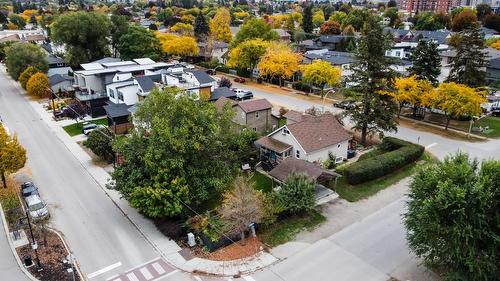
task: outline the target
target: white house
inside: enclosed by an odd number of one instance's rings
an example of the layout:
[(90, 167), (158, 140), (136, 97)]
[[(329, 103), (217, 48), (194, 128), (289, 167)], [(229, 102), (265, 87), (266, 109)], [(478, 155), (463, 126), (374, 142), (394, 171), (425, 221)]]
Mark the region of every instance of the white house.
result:
[(196, 99), (200, 98), (201, 95), (206, 94), (209, 99), (211, 92), (215, 89), (217, 84), (216, 80), (209, 75), (203, 71), (183, 68), (172, 68), (162, 72), (162, 82), (167, 86), (180, 88), (185, 90), (191, 96)]
[(152, 89), (156, 86), (155, 81), (158, 81), (159, 76), (152, 75), (150, 76), (145, 76), (131, 77), (125, 80), (118, 79), (111, 83), (106, 85), (106, 92), (110, 102), (117, 104), (124, 103), (127, 105), (133, 105), (142, 100), (149, 95)]
[(260, 160), (263, 162), (270, 162), (272, 166), (278, 164), (283, 160), (289, 157), (293, 157), (311, 162), (321, 163), (329, 158), (329, 153), (336, 157), (336, 162), (340, 162), (347, 158), (347, 154), (351, 137), (337, 118), (329, 112), (320, 116), (303, 115), (302, 120), (293, 120), (296, 122), (282, 126), (268, 135), (257, 140), (256, 144), (260, 149)]

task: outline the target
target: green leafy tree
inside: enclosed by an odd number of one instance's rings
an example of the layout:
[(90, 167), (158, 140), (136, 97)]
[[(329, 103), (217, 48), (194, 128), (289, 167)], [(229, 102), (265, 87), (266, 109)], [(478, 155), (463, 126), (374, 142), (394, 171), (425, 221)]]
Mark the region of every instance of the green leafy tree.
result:
[(21, 85), (23, 89), (26, 89), (26, 85), (29, 79), (35, 74), (39, 72), (39, 70), (32, 66), (28, 66), (20, 75), (18, 79), (18, 80)]
[(486, 16), (484, 20), (484, 26), (495, 30), (498, 32), (500, 31), (500, 16), (495, 14), (490, 14)]
[(439, 52), (437, 48), (437, 44), (430, 41), (420, 40), (417, 46), (411, 54), (410, 59), (413, 63), (409, 70), (411, 75), (416, 75), (417, 78), (421, 80), (427, 80), (436, 86), (438, 82), (438, 77), (440, 73), (441, 61)]
[(66, 50), (66, 54), (65, 59), (71, 66), (78, 67), (80, 64), (99, 59), (109, 54), (108, 43), (108, 39), (110, 28), (110, 22), (106, 15), (99, 13), (81, 11), (69, 13), (58, 17), (52, 25), (51, 30), (52, 39), (57, 43), (65, 44)]
[(210, 31), (208, 23), (205, 17), (201, 11), (200, 11), (197, 16), (195, 20), (194, 27), (194, 31), (195, 35), (199, 38), (207, 37)]
[(20, 29), (24, 29), (25, 25), (26, 27), (26, 22), (24, 18), (16, 14), (11, 14), (9, 17), (10, 24), (11, 23), (15, 25)]
[(230, 57), (228, 62), (228, 66), (233, 68), (246, 69), (251, 70), (255, 68), (261, 57), (265, 54), (268, 47), (269, 43), (260, 38), (258, 39), (246, 40), (231, 50)]
[(410, 186), (408, 205), (408, 211), (404, 216), (404, 223), (407, 229), (407, 238), (410, 249), (429, 264), (446, 269), (447, 280), (474, 280), (479, 281), (496, 280), (500, 274), (500, 242), (499, 238), (500, 182), (500, 162), (491, 160), (485, 161), (480, 164), (475, 160), (470, 160), (467, 154), (459, 154), (445, 158), (443, 162), (436, 164), (422, 167), (416, 174)]
[(471, 87), (477, 87), (485, 84), (486, 73), (485, 68), (488, 64), (486, 60), (485, 44), (484, 39), (477, 25), (473, 25), (473, 27), (462, 31), (459, 35), (460, 38), (457, 43), (456, 47), (456, 56), (452, 58), (450, 72), (448, 80), (467, 85)]
[(479, 21), (483, 21), (487, 15), (491, 14), (492, 10), (490, 6), (488, 4), (484, 4), (483, 3), (476, 5), (475, 9), (477, 18)]
[(26, 43), (16, 43), (6, 48), (6, 61), (5, 63), (9, 74), (14, 80), (18, 80), (19, 76), (27, 67), (32, 66), (42, 72), (48, 72), (48, 65), (47, 56), (40, 46), (34, 44)]
[(243, 24), (231, 43), (231, 46), (234, 47), (246, 40), (260, 38), (266, 41), (278, 40), (279, 36), (277, 32), (273, 31), (271, 26), (262, 19), (253, 18), (248, 20)]
[(362, 29), (368, 18), (372, 17), (367, 9), (352, 9), (343, 22), (343, 26), (351, 25), (352, 26), (358, 31)]
[(315, 182), (308, 178), (308, 176), (303, 174), (290, 174), (277, 192), (276, 197), (279, 202), (283, 206), (284, 210), (294, 214), (313, 210), (315, 206)]
[(152, 31), (146, 29), (140, 26), (135, 25), (131, 25), (128, 29), (127, 33), (123, 34), (120, 39), (117, 48), (120, 54), (120, 57), (125, 60), (129, 60), (137, 58), (147, 57), (153, 60), (159, 60), (163, 53), (159, 39), (155, 35)]
[(438, 21), (433, 14), (429, 12), (423, 12), (415, 16), (414, 20), (415, 24), (415, 29), (418, 30), (427, 30), (432, 31), (442, 29), (446, 27), (446, 23), (445, 25), (440, 18)]
[(313, 20), (312, 5), (310, 4), (305, 7), (303, 11), (302, 24), (302, 29), (307, 33), (312, 33), (314, 27), (313, 24)]
[(11, 137), (7, 133), (3, 126), (0, 123), (0, 172), (4, 188), (8, 188), (7, 187), (5, 176), (9, 173), (13, 173), (25, 166), (26, 159), (26, 151), (19, 143), (16, 136)]
[(127, 33), (129, 26), (128, 18), (125, 16), (114, 14), (113, 14), (110, 19), (110, 23), (111, 43), (114, 57), (118, 56), (117, 55), (117, 50), (120, 39), (125, 33)]
[(4, 13), (2, 12), (0, 12), (0, 24), (4, 24), (8, 23), (8, 19)]
[(124, 161), (112, 174), (115, 184), (114, 188), (127, 198), (132, 206), (145, 215), (151, 217), (170, 217), (178, 215), (186, 211), (186, 204), (195, 208), (214, 197), (218, 197), (232, 180), (235, 173), (243, 161), (241, 151), (247, 151), (256, 135), (240, 134), (231, 120), (234, 113), (228, 105), (220, 114), (212, 103), (195, 101), (182, 90), (169, 88), (162, 91), (153, 91), (137, 109), (134, 115), (135, 127), (129, 137), (116, 140), (114, 150), (122, 156)]
[(113, 162), (114, 157), (114, 153), (112, 147), (114, 137), (112, 133), (106, 128), (100, 128), (93, 131), (89, 134), (87, 139), (84, 143), (85, 146), (89, 148), (92, 152), (109, 163)]
[(397, 111), (397, 105), (387, 92), (393, 90), (394, 84), (395, 72), (390, 67), (392, 60), (385, 56), (385, 51), (391, 48), (393, 43), (391, 35), (383, 31), (376, 18), (370, 17), (365, 25), (362, 32), (362, 36), (358, 43), (355, 53), (356, 61), (351, 67), (352, 74), (349, 81), (354, 85), (351, 92), (351, 98), (358, 101), (354, 107), (346, 111), (346, 115), (350, 117), (354, 123), (353, 128), (361, 132), (361, 143), (366, 144), (367, 136), (376, 133), (382, 136), (384, 131), (397, 131), (395, 115)]
[(390, 20), (390, 26), (394, 27), (397, 20), (399, 20), (399, 17), (398, 8), (392, 7), (394, 8), (389, 8), (385, 10), (383, 16), (389, 18)]

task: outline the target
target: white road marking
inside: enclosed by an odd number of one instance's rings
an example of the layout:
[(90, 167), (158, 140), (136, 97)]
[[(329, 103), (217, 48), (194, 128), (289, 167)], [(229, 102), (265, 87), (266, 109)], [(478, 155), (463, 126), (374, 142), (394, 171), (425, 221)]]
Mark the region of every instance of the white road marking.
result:
[(437, 145), (439, 143), (433, 143), (428, 145), (424, 148), (428, 149), (432, 147)]
[(198, 281), (203, 281), (200, 277), (196, 276), (193, 277)]
[(113, 279), (112, 281), (121, 281), (121, 278), (115, 278), (117, 279)]
[(140, 271), (142, 275), (143, 275), (146, 280), (149, 280), (153, 278), (152, 274), (151, 274), (147, 268), (141, 268)]
[(152, 264), (153, 268), (156, 270), (159, 275), (161, 275), (165, 273), (166, 272), (163, 268), (159, 263), (156, 262)]
[(132, 281), (139, 281), (139, 280), (133, 272), (129, 273), (126, 275), (129, 280)]
[(121, 262), (116, 262), (118, 263), (113, 264), (99, 270), (94, 272), (87, 275), (87, 278), (90, 279), (106, 272), (114, 269), (122, 265)]
[(169, 273), (158, 278), (152, 281), (155, 281), (163, 279), (176, 273), (180, 271), (179, 270), (175, 270), (171, 272), (169, 272)]
[(153, 262), (161, 259), (162, 258), (158, 257), (156, 258), (155, 258), (149, 261), (143, 263), (132, 268), (127, 270), (128, 271), (132, 271), (136, 269), (140, 268)]
[(244, 279), (247, 281), (257, 281), (255, 279), (250, 276), (243, 276), (243, 280)]

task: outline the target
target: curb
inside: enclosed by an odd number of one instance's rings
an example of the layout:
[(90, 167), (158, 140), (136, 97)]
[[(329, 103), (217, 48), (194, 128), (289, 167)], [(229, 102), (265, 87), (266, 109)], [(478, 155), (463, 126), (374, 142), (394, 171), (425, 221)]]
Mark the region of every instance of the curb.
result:
[[(56, 234), (61, 240), (68, 253), (71, 255), (72, 253), (65, 240), (59, 231), (56, 230), (49, 227), (47, 227), (48, 230)], [(74, 268), (75, 268), (80, 278), (80, 280), (87, 280), (89, 279), (85, 278), (81, 272), (78, 262), (75, 260)]]
[[(470, 137), (471, 139), (475, 139), (484, 140), (486, 141), (491, 140), (487, 137), (480, 136), (472, 133), (470, 133), (470, 134), (466, 132), (452, 128), (448, 127), (448, 131), (451, 131), (455, 133), (460, 134), (466, 137)], [(400, 116), (399, 119), (401, 119), (419, 124), (420, 124), (444, 130), (444, 127), (439, 125), (419, 120), (417, 120), (403, 116)]]
[(39, 281), (39, 279), (37, 279), (25, 268), (20, 259), (15, 249), (12, 241), (11, 240), (10, 234), (5, 216), (2, 206), (0, 202), (0, 213), (4, 227), (4, 230), (6, 234), (9, 245), (17, 263), (22, 272), (30, 279), (33, 281)]

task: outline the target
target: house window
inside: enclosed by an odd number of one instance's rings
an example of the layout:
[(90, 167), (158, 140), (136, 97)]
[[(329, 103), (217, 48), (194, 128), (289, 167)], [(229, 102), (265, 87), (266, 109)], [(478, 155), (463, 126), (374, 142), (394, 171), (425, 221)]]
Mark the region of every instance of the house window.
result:
[(256, 117), (258, 120), (259, 116), (259, 111), (256, 111), (255, 115), (255, 119)]
[(399, 57), (400, 57), (400, 51), (396, 51), (396, 56)]
[(337, 164), (343, 162), (343, 157), (336, 157), (335, 160), (336, 165)]
[(125, 100), (123, 98), (123, 94), (120, 92), (118, 92), (118, 99), (122, 101)]
[(257, 130), (257, 129), (258, 128), (254, 127), (252, 128), (255, 133)]
[(109, 89), (109, 93), (110, 97), (115, 98), (114, 91), (111, 89)]
[(300, 158), (300, 150), (296, 150), (296, 158)]
[(243, 112), (241, 112), (241, 118), (244, 119), (245, 119), (245, 113)]

